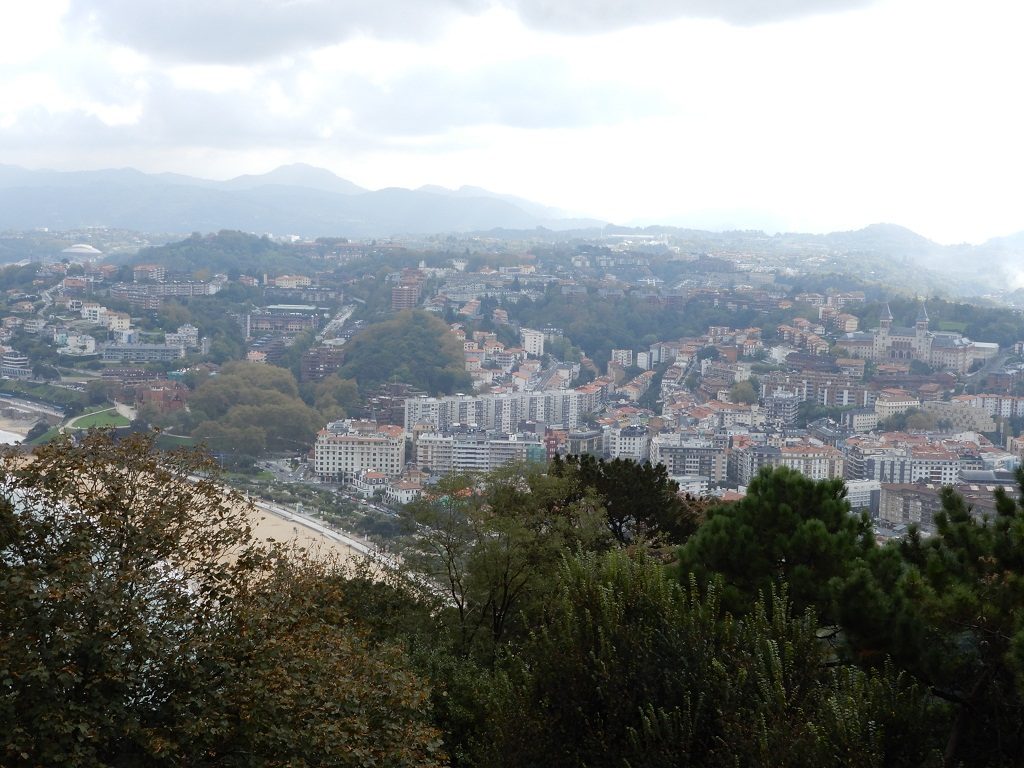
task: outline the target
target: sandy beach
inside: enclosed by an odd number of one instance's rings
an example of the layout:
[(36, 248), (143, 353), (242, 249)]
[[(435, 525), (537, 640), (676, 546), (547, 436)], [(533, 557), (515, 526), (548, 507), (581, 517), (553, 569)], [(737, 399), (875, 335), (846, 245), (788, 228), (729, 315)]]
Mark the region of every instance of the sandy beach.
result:
[(340, 533), (313, 519), (307, 519), (279, 506), (262, 501), (254, 503), (250, 516), (254, 536), (259, 539), (268, 539), (304, 548), (313, 557), (321, 556), (354, 566), (369, 561), (373, 562), (370, 573), (380, 573), (382, 569), (396, 568), (396, 559), (394, 555), (381, 553), (371, 544), (355, 538), (348, 534)]
[(0, 433), (7, 433), (5, 434), (0, 434), (0, 443), (4, 443), (9, 444), (22, 439), (36, 422), (37, 418), (33, 415), (26, 419), (22, 419), (0, 416)]

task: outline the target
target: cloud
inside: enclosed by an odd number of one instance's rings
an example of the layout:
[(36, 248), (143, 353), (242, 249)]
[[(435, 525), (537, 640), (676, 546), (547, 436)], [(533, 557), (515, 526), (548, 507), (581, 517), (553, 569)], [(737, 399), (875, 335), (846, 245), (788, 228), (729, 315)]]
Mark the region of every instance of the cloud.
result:
[(495, 125), (522, 129), (573, 128), (621, 122), (635, 116), (652, 114), (664, 110), (663, 97), (648, 87), (577, 80), (564, 62), (548, 58), (531, 59), (501, 62), (467, 72), (422, 69), (409, 73), (382, 87), (376, 87), (365, 81), (353, 83), (340, 91), (338, 99), (350, 106), (354, 126), (365, 132), (393, 135), (436, 135), (454, 128), (483, 125)]
[(338, 43), (359, 33), (382, 38), (423, 38), (439, 32), (453, 16), (480, 11), (487, 5), (487, 0), (382, 0), (374, 3), (361, 0), (166, 0), (72, 0), (65, 23), (94, 33), (98, 36), (158, 58), (175, 61), (242, 63), (259, 61)]
[(77, 99), (62, 105), (57, 100), (16, 111), (0, 135), (0, 151), (64, 151), (73, 147), (85, 153), (116, 148), (165, 152), (185, 147), (218, 150), (343, 147), (349, 150), (433, 146), (459, 130), (486, 127), (533, 130), (564, 129), (613, 124), (668, 110), (660, 93), (644, 86), (579, 79), (568, 64), (556, 58), (539, 56), (499, 62), (458, 72), (438, 66), (425, 66), (376, 81), (358, 75), (321, 73), (305, 84), (305, 62), (263, 68), (260, 75), (241, 86), (224, 89), (182, 85), (172, 73), (151, 71), (141, 76), (113, 77), (101, 66), (82, 68), (76, 85)]
[(631, 2), (616, 0), (505, 0), (520, 16), (527, 25), (569, 34), (602, 32), (683, 18), (717, 19), (738, 26), (751, 26), (813, 15), (840, 12), (870, 5), (876, 0), (635, 0)]
[(529, 27), (571, 34), (589, 34), (689, 17), (718, 19), (739, 26), (757, 25), (810, 15), (836, 12), (867, 6), (876, 0), (635, 0), (629, 3), (616, 0), (374, 0), (165, 0), (71, 0), (65, 23), (74, 32), (90, 32), (102, 38), (166, 61), (240, 64), (257, 62), (341, 43), (359, 34), (380, 39), (429, 39), (440, 34), (452, 20), (496, 8), (509, 8)]

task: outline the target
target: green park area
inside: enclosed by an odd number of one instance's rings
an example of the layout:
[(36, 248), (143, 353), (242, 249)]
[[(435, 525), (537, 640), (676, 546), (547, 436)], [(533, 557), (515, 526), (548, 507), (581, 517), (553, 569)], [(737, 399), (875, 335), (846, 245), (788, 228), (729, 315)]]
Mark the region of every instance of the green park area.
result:
[(76, 429), (102, 428), (117, 427), (124, 427), (130, 424), (130, 420), (123, 416), (114, 408), (106, 408), (85, 414), (73, 420), (67, 424), (67, 428)]

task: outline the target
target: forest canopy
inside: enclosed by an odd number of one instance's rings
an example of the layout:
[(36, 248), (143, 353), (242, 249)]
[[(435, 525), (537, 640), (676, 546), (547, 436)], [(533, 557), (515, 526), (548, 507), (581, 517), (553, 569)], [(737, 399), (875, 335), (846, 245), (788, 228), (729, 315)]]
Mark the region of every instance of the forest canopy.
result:
[(392, 319), (371, 325), (354, 336), (346, 346), (345, 361), (340, 371), (341, 377), (355, 380), (361, 392), (366, 392), (383, 383), (395, 380), (420, 386), (431, 394), (448, 394), (472, 391), (472, 382), (465, 370), (463, 345), (443, 321), (428, 312), (411, 310), (399, 313)]

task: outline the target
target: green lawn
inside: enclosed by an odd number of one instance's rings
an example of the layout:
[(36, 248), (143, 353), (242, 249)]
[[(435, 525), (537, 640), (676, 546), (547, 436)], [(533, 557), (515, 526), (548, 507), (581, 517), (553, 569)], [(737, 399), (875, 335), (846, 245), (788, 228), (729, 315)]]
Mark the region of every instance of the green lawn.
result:
[(184, 447), (189, 448), (194, 447), (196, 443), (194, 438), (187, 436), (173, 435), (165, 433), (160, 433), (156, 439), (156, 443), (159, 448), (165, 449), (180, 448)]
[(122, 427), (130, 425), (130, 421), (115, 410), (111, 409), (97, 412), (84, 416), (73, 422), (75, 429), (81, 429), (115, 427)]

